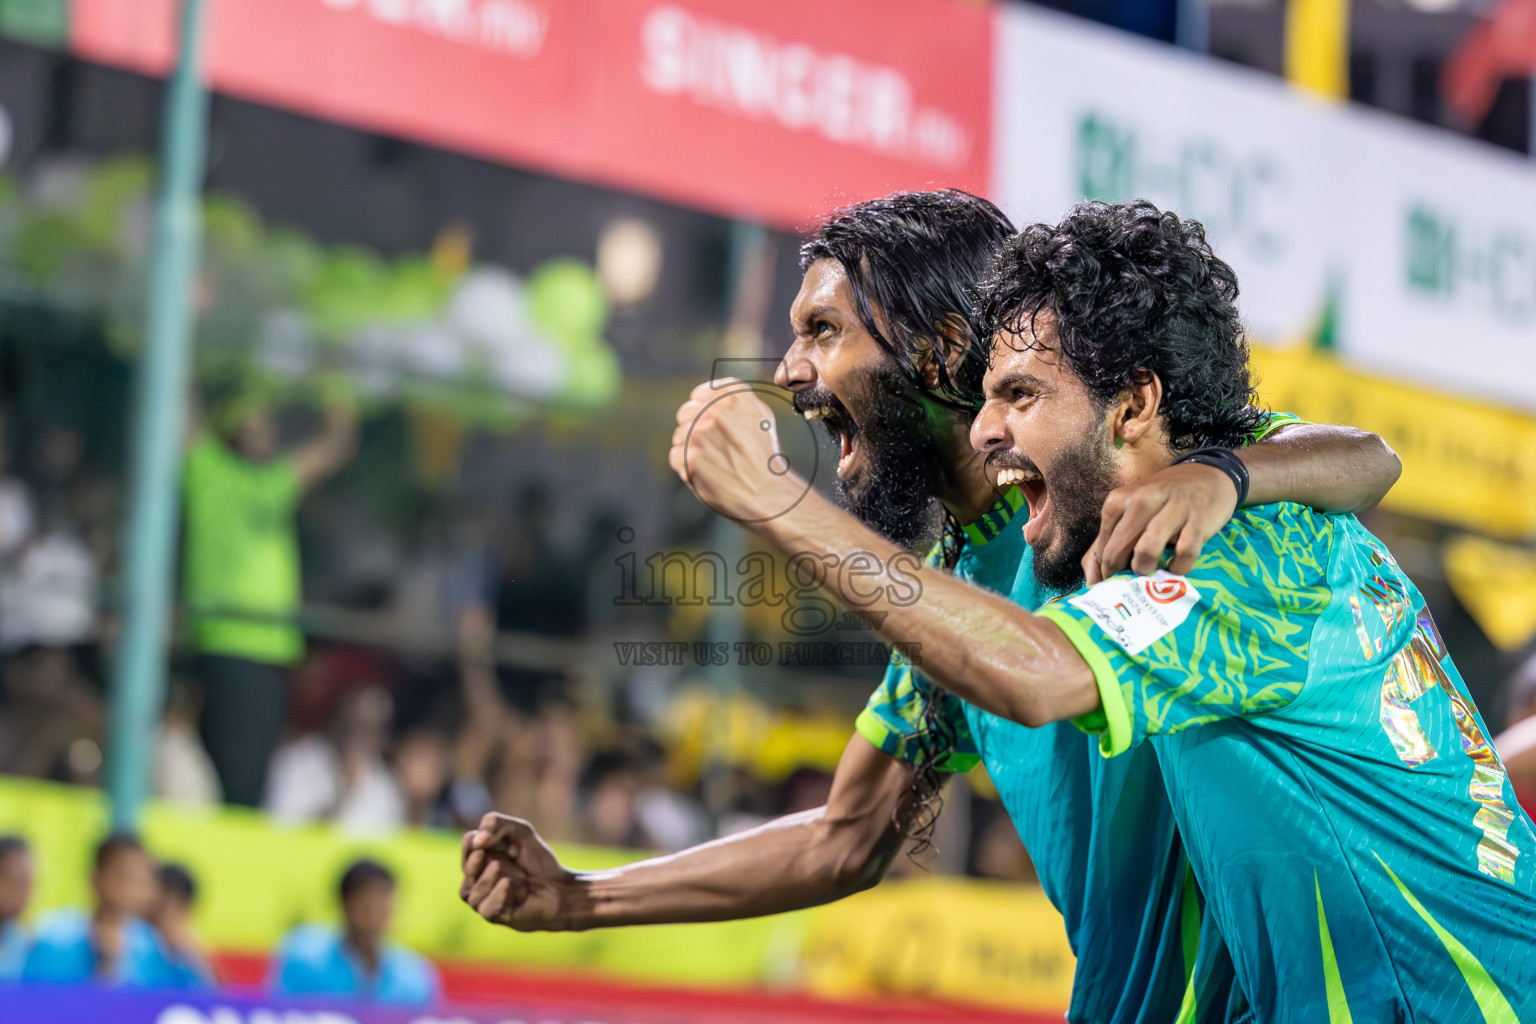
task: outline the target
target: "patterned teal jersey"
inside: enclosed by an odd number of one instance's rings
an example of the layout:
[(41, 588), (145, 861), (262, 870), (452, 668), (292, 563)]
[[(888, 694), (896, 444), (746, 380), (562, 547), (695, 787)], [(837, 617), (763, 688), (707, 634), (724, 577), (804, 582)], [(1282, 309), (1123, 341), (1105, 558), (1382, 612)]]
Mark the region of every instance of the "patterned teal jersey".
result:
[[(858, 720), (858, 731), (893, 757), (951, 772), (964, 772), (983, 761), (1031, 857), (1045, 893), (1062, 914), (1077, 964), (1068, 1020), (1112, 1024), (1240, 1020), (1246, 1007), (1233, 983), (1232, 965), (1213, 918), (1203, 911), (1191, 879), (1156, 757), (1147, 747), (1107, 761), (1098, 755), (1094, 741), (1063, 722), (1032, 730), (974, 707), (941, 689), (897, 657)], [(1013, 487), (998, 506), (966, 529), (966, 542), (955, 574), (1033, 610), (1047, 600), (1034, 577), (1031, 551), (1022, 538), (1023, 497)], [(1250, 441), (1256, 442), (1300, 420), (1292, 414), (1272, 413)]]
[(1104, 708), (1080, 723), (1098, 733), (1105, 755), (1155, 749), (1186, 849), (1258, 1021), (1536, 1022), (1536, 838), (1419, 593), (1381, 543), (1349, 515), (1326, 515), (1285, 503), (1242, 510), (1208, 546), (1188, 576), (1116, 577), (1049, 604), (1041, 613), (1058, 623), (1095, 672)]
[[(973, 707), (897, 659), (857, 722), (858, 731), (886, 753), (914, 764), (932, 763), (943, 772), (966, 771), (984, 762), (1033, 861), (1045, 893), (1062, 914), (1077, 963), (1068, 1020), (1110, 1024), (1170, 1024), (1177, 1015), (1186, 984), (1185, 956), (1192, 958), (1201, 920), (1198, 906), (1184, 901), (1195, 897), (1155, 756), (1147, 748), (1110, 761), (1099, 756), (1095, 740), (1066, 722), (1032, 730)], [(1015, 487), (998, 506), (970, 527), (955, 574), (1033, 608), (1040, 603), (1030, 552), (1021, 535), (1023, 498)], [(1220, 1012), (1199, 1019), (1221, 1020)]]

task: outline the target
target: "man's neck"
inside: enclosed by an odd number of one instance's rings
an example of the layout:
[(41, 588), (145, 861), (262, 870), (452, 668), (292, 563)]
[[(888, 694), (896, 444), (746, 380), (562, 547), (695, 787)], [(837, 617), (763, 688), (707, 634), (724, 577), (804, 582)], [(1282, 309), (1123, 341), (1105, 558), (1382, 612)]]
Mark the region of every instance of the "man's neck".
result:
[(94, 973), (97, 977), (107, 978), (115, 976), (124, 953), (127, 941), (126, 924), (129, 916), (119, 911), (98, 906), (92, 912), (90, 930), (90, 943), (96, 958)]
[(101, 928), (114, 928), (121, 927), (127, 919), (129, 915), (112, 908), (97, 907), (92, 912), (92, 923)]
[(969, 420), (957, 420), (950, 431), (934, 439), (934, 443), (940, 450), (940, 463), (945, 469), (935, 497), (961, 525), (975, 522), (999, 501), (998, 489), (986, 473), (985, 456), (972, 448), (969, 438)]
[(376, 941), (366, 939), (349, 930), (345, 934), (345, 942), (362, 960), (367, 971), (371, 975), (378, 973), (380, 962), (380, 944)]
[(1145, 434), (1134, 443), (1113, 450), (1110, 454), (1117, 486), (1128, 486), (1170, 467), (1176, 453), (1168, 445), (1165, 432), (1160, 426)]
[(191, 930), (189, 921), (179, 916), (174, 918), (160, 918), (153, 922), (165, 943), (173, 950), (178, 951), (190, 948), (193, 944), (191, 940)]

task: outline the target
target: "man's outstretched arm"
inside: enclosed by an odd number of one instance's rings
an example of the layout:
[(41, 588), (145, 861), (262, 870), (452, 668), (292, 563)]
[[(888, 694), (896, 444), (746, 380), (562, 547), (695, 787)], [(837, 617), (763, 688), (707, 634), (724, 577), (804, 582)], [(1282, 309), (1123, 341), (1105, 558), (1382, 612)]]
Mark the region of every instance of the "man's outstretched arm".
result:
[[(1224, 527), (1236, 509), (1237, 495), (1230, 477), (1211, 466), (1187, 463), (1169, 467), (1135, 483), (1113, 490), (1105, 500), (1099, 534), (1082, 562), (1087, 583), (1093, 584), (1128, 568), (1144, 576), (1155, 572), (1169, 547), (1175, 550), (1167, 569), (1177, 575), (1189, 572), (1205, 543)], [(1356, 512), (1377, 505), (1401, 475), (1401, 461), (1380, 436), (1346, 426), (1295, 423), (1282, 427), (1260, 441), (1237, 450), (1251, 477), (1246, 506), (1285, 501), (1300, 503), (1325, 512)]]
[(464, 836), (462, 898), (485, 919), (522, 931), (581, 930), (594, 927), (727, 920), (778, 913), (833, 901), (876, 884), (902, 843), (897, 817), (913, 795), (913, 769), (855, 734), (850, 741), (837, 768), (827, 806), (774, 820), (760, 827), (673, 854), (602, 872), (576, 873), (562, 867), (528, 822), (502, 815), (487, 815), (480, 827)]

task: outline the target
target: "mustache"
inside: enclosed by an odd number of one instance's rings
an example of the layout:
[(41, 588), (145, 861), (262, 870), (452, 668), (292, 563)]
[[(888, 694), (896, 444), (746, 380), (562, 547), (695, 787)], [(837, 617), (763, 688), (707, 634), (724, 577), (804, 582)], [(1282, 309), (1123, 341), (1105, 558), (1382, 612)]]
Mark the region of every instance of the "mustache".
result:
[(794, 392), (792, 399), (792, 406), (795, 412), (802, 415), (806, 412), (819, 407), (829, 406), (838, 411), (844, 411), (843, 403), (834, 395), (832, 391), (823, 385), (813, 389)]
[(990, 453), (986, 456), (985, 463), (987, 467), (993, 470), (1010, 469), (1020, 469), (1044, 477), (1034, 461), (1015, 450), (998, 450)]

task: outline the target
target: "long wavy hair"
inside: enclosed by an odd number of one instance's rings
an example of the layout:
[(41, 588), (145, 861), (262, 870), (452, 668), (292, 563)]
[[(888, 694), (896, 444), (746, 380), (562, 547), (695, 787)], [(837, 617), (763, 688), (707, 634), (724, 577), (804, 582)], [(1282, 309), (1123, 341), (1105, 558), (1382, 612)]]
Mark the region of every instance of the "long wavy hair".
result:
[[(993, 203), (960, 189), (900, 192), (848, 206), (830, 215), (800, 249), (801, 270), (820, 259), (836, 259), (848, 277), (862, 325), (918, 390), (959, 412), (972, 415), (982, 404), (982, 381), (990, 348), (990, 332), (979, 317), (979, 285), (991, 267), (998, 248), (1015, 233), (1012, 224)], [(947, 726), (937, 711), (945, 696), (936, 684), (923, 710), (921, 754), (914, 781), (914, 798), (903, 806), (896, 823), (903, 834), (917, 841), (909, 852), (916, 857), (931, 847), (932, 831), (942, 807), (942, 783), (936, 765), (948, 740)], [(961, 525), (946, 508), (941, 525), (939, 565), (952, 572), (964, 551), (965, 535)], [(928, 387), (923, 373), (931, 359), (936, 366), (937, 387)]]
[[(977, 317), (977, 287), (991, 266), (996, 249), (1015, 232), (1012, 224), (992, 202), (958, 189), (901, 192), (847, 206), (831, 214), (799, 250), (802, 271), (819, 259), (836, 259), (849, 279), (861, 323), (879, 346), (892, 356), (914, 386), (954, 408), (973, 412), (981, 406), (981, 381), (985, 371), (989, 336)], [(923, 376), (926, 363), (937, 353), (937, 388), (926, 387)], [(949, 361), (942, 357), (953, 345), (959, 349)]]

